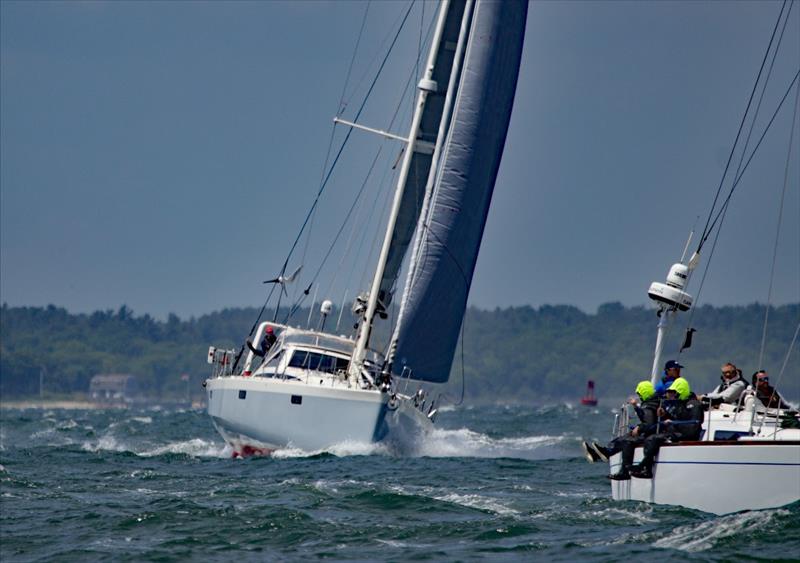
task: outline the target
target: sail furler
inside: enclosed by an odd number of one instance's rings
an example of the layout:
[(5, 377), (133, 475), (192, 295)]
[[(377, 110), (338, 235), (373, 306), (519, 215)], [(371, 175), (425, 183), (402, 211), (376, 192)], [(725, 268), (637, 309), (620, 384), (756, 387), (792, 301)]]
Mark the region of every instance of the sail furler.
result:
[(502, 154), (511, 113), (519, 70), (527, 11), (527, 2), (515, 0), (498, 1), (476, 0), (472, 15), (467, 47), (446, 139), (437, 169), (432, 172), (429, 189), (416, 229), (414, 248), (390, 354), (394, 373), (410, 368), (413, 379), (442, 383), (448, 380), (486, 219)]
[(383, 306), (388, 308), (391, 302), (393, 289), (416, 227), (422, 207), (432, 161), (432, 149), (436, 141), (442, 116), (449, 78), (451, 74), (456, 46), (466, 2), (462, 0), (451, 0), (447, 8), (442, 38), (436, 52), (431, 80), (420, 86), (430, 90), (421, 117), (419, 130), (417, 137), (416, 149), (412, 155), (408, 176), (406, 180), (399, 212), (392, 235), (392, 239), (386, 265), (380, 286), (379, 299)]

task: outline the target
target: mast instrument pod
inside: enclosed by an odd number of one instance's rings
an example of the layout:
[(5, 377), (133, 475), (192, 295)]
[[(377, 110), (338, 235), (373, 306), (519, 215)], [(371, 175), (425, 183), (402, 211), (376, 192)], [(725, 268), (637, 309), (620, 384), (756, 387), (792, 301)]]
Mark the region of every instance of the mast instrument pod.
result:
[[(697, 251), (693, 254), (687, 264), (683, 263), (694, 232), (691, 232), (684, 248), (680, 263), (673, 264), (668, 273), (666, 283), (652, 282), (648, 290), (648, 297), (658, 304), (658, 315), (659, 319), (654, 357), (651, 373), (651, 382), (655, 385), (659, 379), (661, 359), (664, 343), (664, 339), (668, 323), (679, 311), (684, 312), (691, 308), (693, 301), (693, 297), (685, 291), (685, 287), (688, 282), (690, 272), (695, 269), (699, 262), (700, 257)], [(687, 343), (684, 347), (688, 347)]]
[(693, 299), (691, 295), (683, 290), (687, 282), (690, 268), (682, 263), (676, 263), (671, 267), (667, 276), (666, 283), (654, 282), (650, 286), (648, 292), (648, 296), (653, 300), (659, 303), (661, 309), (688, 311), (692, 305)]

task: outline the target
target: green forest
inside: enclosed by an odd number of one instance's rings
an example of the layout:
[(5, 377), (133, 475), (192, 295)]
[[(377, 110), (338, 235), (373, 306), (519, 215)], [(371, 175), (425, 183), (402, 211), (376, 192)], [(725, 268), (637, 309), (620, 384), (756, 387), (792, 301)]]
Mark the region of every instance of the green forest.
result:
[[(172, 314), (165, 321), (135, 313), (127, 307), (78, 315), (57, 307), (9, 307), (5, 303), (0, 311), (0, 397), (6, 399), (39, 396), (41, 375), (47, 396), (87, 393), (92, 375), (103, 373), (135, 374), (145, 392), (155, 400), (185, 396), (186, 384), (180, 376), (188, 374), (193, 395), (201, 396), (201, 382), (211, 373), (205, 359), (209, 345), (239, 349), (258, 316), (257, 308), (235, 308), (184, 320)], [(653, 309), (607, 303), (590, 315), (573, 306), (516, 307), (490, 310), (469, 308), (463, 321), (462, 342), (456, 352), (447, 394), (458, 398), (464, 382), (465, 401), (542, 401), (556, 399), (575, 400), (583, 394), (588, 378), (596, 381), (599, 398), (618, 398), (630, 393), (636, 382), (649, 377), (658, 319)], [(778, 388), (791, 399), (800, 398), (800, 360), (796, 341), (790, 355), (788, 351), (800, 319), (800, 303), (770, 308), (763, 367), (758, 365), (766, 307), (755, 304), (746, 306), (700, 307), (691, 315), (691, 326), (696, 330), (692, 347), (677, 356), (690, 315), (685, 313), (670, 330), (664, 359), (676, 358), (687, 367), (682, 371), (697, 391), (707, 391), (717, 384), (720, 364), (729, 360), (741, 367), (747, 379), (759, 366), (769, 370), (775, 382), (784, 362), (788, 362)], [(296, 313), (290, 324), (306, 324), (308, 309)]]

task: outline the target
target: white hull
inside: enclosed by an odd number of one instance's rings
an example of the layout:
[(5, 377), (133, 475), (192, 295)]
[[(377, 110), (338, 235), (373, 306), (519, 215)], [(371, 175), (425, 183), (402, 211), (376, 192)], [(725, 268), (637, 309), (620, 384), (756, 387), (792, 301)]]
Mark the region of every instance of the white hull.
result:
[[(661, 504), (680, 505), (716, 514), (726, 514), (740, 511), (780, 507), (800, 500), (800, 441), (776, 441), (755, 440), (736, 442), (705, 442), (686, 444), (669, 444), (662, 446), (653, 469), (654, 479), (632, 479), (624, 481), (611, 481), (613, 500), (633, 500)], [(617, 454), (609, 459), (611, 474), (620, 471), (621, 454)], [(638, 462), (642, 456), (642, 448), (637, 448), (634, 461)]]
[(233, 447), (235, 454), (262, 453), (285, 447), (292, 447), (311, 452), (323, 450), (345, 442), (367, 443), (384, 442), (400, 453), (412, 453), (432, 424), (426, 415), (415, 407), (411, 399), (399, 397), (390, 405), (390, 394), (376, 389), (354, 389), (266, 377), (231, 376), (207, 380), (208, 412), (221, 435)]

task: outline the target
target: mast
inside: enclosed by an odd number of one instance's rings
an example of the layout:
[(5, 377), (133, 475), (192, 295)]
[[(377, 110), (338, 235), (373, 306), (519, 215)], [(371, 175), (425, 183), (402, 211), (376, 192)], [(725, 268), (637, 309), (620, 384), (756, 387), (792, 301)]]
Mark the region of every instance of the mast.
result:
[[(432, 191), (432, 186), (438, 173), (439, 162), (442, 148), (446, 135), (446, 131), (451, 120), (453, 103), (456, 89), (456, 83), (461, 73), (461, 65), (466, 45), (466, 41), (471, 15), (473, 0), (467, 0), (457, 43), (455, 55), (446, 94), (436, 142), (434, 149), (430, 168), (433, 174), (429, 174), (426, 186), (425, 194), (419, 219), (419, 223), (426, 222), (430, 210)], [(389, 365), (393, 364), (397, 345), (397, 331), (396, 326), (388, 347), (387, 358)], [(415, 238), (412, 256), (417, 256), (423, 235), (423, 231), (418, 230)], [(413, 257), (407, 274), (406, 289), (410, 287), (413, 279), (414, 271), (414, 259)]]
[[(412, 379), (434, 383), (445, 383), (449, 377), (500, 164), (510, 121), (519, 73), (528, 5), (526, 0), (481, 1), (466, 3), (461, 18), (449, 17), (445, 33), (447, 42), (455, 46), (453, 64), (447, 73), (457, 86), (447, 90), (437, 125), (439, 154), (435, 150), (418, 220), (400, 305), (387, 360), (394, 374), (413, 368)], [(437, 70), (434, 76), (441, 83), (449, 79)]]
[(681, 311), (686, 312), (692, 307), (693, 297), (685, 291), (690, 273), (700, 259), (695, 253), (687, 266), (679, 262), (671, 267), (667, 277), (666, 283), (653, 282), (648, 290), (648, 296), (659, 305), (658, 312), (659, 321), (657, 329), (657, 336), (651, 375), (651, 382), (655, 385), (659, 378), (661, 358), (663, 350), (665, 335), (671, 320)]
[(381, 281), (383, 277), (390, 249), (392, 236), (398, 216), (412, 157), (416, 148), (422, 114), (429, 93), (438, 91), (438, 84), (432, 79), (436, 53), (442, 37), (450, 0), (442, 0), (437, 23), (423, 76), (418, 85), (419, 92), (417, 102), (408, 137), (402, 164), (398, 178), (397, 185), (383, 243), (368, 298), (367, 306), (359, 330), (358, 337), (348, 372), (351, 385), (356, 386), (362, 369), (377, 307)]

